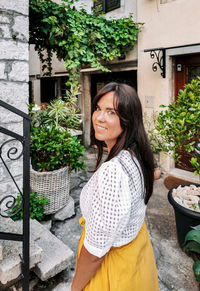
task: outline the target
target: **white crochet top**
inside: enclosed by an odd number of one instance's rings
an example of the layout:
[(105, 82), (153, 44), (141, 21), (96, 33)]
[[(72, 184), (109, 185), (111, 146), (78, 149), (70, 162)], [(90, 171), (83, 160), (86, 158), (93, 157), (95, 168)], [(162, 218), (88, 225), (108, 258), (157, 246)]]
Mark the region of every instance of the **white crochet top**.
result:
[(96, 171), (82, 190), (80, 198), (80, 206), (82, 214), (85, 220), (85, 233), (84, 246), (90, 253), (98, 257), (102, 257), (109, 251), (112, 246), (117, 247), (127, 244), (136, 237), (144, 221), (146, 206), (144, 202), (144, 185), (142, 172), (139, 163), (135, 157), (133, 158), (129, 152), (123, 149), (118, 155), (109, 161), (102, 164), (100, 168)]

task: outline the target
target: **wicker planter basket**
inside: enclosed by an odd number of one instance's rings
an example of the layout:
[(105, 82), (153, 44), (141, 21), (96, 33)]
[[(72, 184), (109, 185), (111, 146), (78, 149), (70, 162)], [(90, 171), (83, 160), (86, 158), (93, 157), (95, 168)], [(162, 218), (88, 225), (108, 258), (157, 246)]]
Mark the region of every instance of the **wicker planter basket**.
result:
[(45, 210), (44, 214), (52, 214), (64, 207), (67, 203), (69, 199), (70, 181), (70, 172), (69, 167), (65, 167), (58, 170), (47, 172), (38, 172), (32, 169), (30, 171), (30, 183), (31, 191), (36, 192), (37, 192), (39, 198), (40, 197), (44, 196), (51, 201), (48, 204), (44, 206)]

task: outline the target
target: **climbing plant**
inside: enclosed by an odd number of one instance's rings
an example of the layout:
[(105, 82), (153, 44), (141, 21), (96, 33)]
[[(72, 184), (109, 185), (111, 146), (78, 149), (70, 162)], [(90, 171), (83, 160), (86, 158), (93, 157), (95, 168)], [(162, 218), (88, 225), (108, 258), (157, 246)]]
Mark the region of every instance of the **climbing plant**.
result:
[(102, 63), (102, 61), (110, 61), (125, 54), (134, 47), (139, 32), (143, 24), (134, 22), (132, 15), (118, 19), (112, 18), (107, 19), (102, 15), (96, 15), (88, 13), (83, 7), (76, 9), (73, 4), (78, 0), (62, 0), (61, 4), (56, 3), (51, 0), (30, 0), (30, 43), (35, 44), (35, 48), (38, 52), (41, 61), (43, 65), (42, 68), (46, 75), (50, 75), (52, 70), (51, 61), (54, 52), (60, 60), (64, 60), (64, 64), (69, 74), (69, 78), (67, 85), (71, 87), (71, 91), (76, 93), (78, 84), (78, 80), (80, 69), (85, 65), (101, 69), (103, 71), (110, 71)]

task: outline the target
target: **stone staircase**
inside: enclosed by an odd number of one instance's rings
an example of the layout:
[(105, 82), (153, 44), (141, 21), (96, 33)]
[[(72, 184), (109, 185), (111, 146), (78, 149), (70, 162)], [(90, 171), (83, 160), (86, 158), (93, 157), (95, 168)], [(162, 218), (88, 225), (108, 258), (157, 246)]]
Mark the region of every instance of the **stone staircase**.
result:
[[(56, 237), (44, 226), (35, 220), (30, 220), (30, 269), (43, 281), (55, 276), (56, 275), (67, 268), (70, 265), (74, 255), (71, 249)], [(0, 290), (6, 290), (7, 287), (12, 285), (20, 279), (21, 268), (22, 242), (8, 241), (4, 241), (0, 241)], [(0, 215), (0, 231), (5, 232), (22, 233), (22, 222), (20, 221), (15, 222), (8, 218), (2, 218)]]

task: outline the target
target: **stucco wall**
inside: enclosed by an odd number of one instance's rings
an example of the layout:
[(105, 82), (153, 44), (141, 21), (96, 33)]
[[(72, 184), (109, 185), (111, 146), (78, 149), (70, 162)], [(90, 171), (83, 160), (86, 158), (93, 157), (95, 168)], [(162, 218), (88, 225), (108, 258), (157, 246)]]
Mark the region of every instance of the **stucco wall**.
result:
[[(138, 92), (142, 102), (145, 111), (151, 113), (153, 109), (158, 111), (162, 109), (158, 108), (160, 104), (169, 104), (170, 100), (174, 100), (174, 80), (172, 56), (180, 54), (187, 54), (196, 52), (200, 52), (200, 46), (183, 48), (179, 48), (171, 50), (166, 50), (166, 78), (162, 78), (160, 69), (158, 68), (157, 72), (153, 72), (152, 65), (155, 60), (151, 59), (149, 52), (144, 52), (145, 49), (176, 46), (200, 43), (199, 35), (200, 19), (200, 2), (195, 0), (186, 1), (188, 0), (161, 1), (157, 0), (139, 0), (137, 8), (137, 21), (145, 23), (142, 31), (139, 36), (138, 45)], [(168, 171), (174, 167), (173, 160), (164, 158), (163, 163), (164, 167)], [(147, 106), (147, 101), (149, 102)]]
[(166, 79), (162, 79), (160, 75), (160, 69), (155, 74), (152, 70), (153, 61), (150, 57), (149, 53), (144, 53), (144, 49), (175, 46), (197, 43), (199, 42), (199, 35), (200, 19), (199, 15), (200, 7), (200, 2), (195, 0), (178, 0), (162, 4), (158, 3), (161, 1), (140, 0), (138, 1), (137, 20), (145, 23), (144, 27), (139, 36), (138, 47), (138, 87), (140, 96), (143, 100), (147, 96), (154, 96), (154, 104), (156, 108), (162, 103), (168, 103), (171, 97), (171, 85), (170, 83), (171, 75), (169, 59), (167, 65), (168, 67)]
[[(28, 93), (29, 68), (28, 61), (28, 4), (29, 6), (28, 0), (1, 0), (0, 3), (0, 100), (1, 100), (27, 113)], [(22, 134), (22, 118), (0, 107), (0, 126), (1, 126), (17, 133)], [(2, 148), (2, 155), (6, 162), (8, 167), (13, 175), (15, 176), (17, 182), (21, 187), (22, 181), (22, 159), (12, 162), (7, 157), (7, 152), (14, 143), (10, 143)], [(18, 192), (8, 174), (0, 159), (0, 196), (11, 194)], [(3, 143), (3, 142), (9, 139), (6, 135), (0, 133), (0, 147)], [(17, 142), (16, 146), (20, 152), (22, 148)]]

